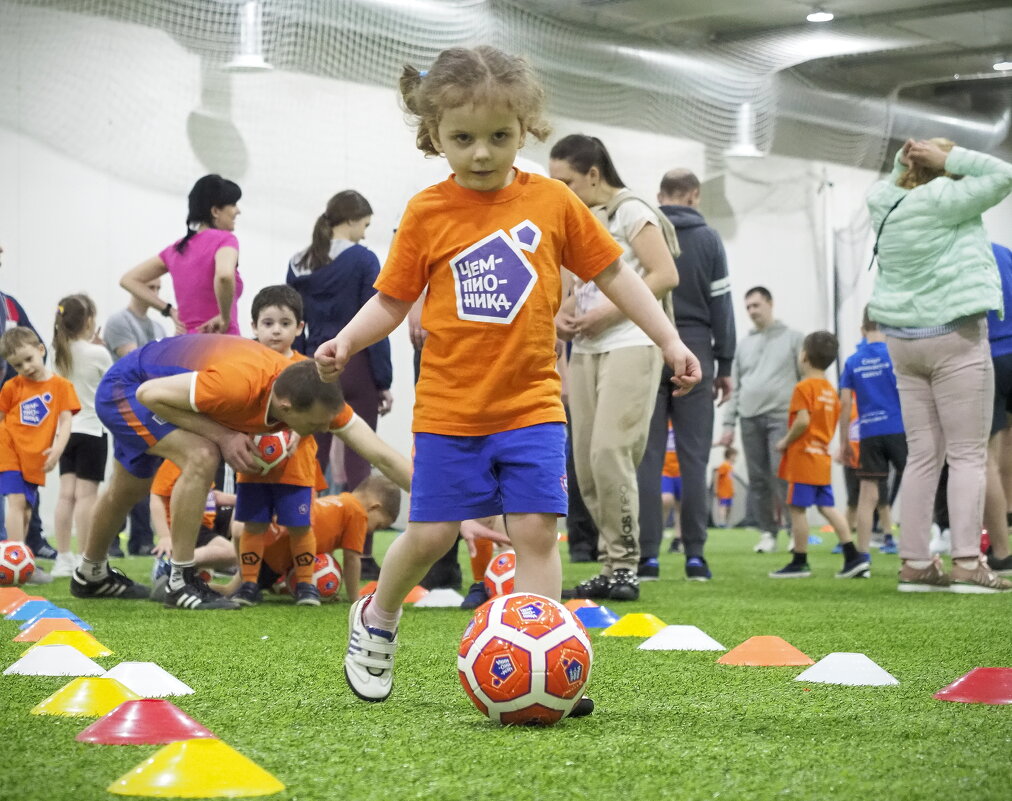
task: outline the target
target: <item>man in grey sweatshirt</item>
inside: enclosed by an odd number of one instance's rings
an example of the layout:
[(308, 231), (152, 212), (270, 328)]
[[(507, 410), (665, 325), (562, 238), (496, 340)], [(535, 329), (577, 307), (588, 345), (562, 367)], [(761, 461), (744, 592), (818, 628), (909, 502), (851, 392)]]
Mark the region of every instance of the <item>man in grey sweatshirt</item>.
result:
[(780, 456), (774, 445), (786, 435), (789, 405), (794, 386), (801, 378), (798, 360), (804, 337), (802, 333), (789, 328), (774, 318), (772, 294), (765, 287), (756, 286), (745, 294), (746, 309), (755, 327), (738, 344), (732, 370), (734, 389), (724, 417), (724, 432), (719, 444), (729, 445), (733, 438), (735, 426), (740, 417), (742, 440), (749, 480), (750, 509), (754, 512), (762, 536), (754, 549), (758, 552), (775, 551), (778, 527), (774, 509), (784, 507), (787, 484), (777, 477)]

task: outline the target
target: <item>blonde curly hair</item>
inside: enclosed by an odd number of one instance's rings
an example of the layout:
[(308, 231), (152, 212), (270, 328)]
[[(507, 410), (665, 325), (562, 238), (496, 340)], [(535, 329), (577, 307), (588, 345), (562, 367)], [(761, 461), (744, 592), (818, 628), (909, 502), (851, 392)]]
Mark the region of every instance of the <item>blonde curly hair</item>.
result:
[[(938, 170), (915, 164), (908, 165), (897, 181), (897, 186), (908, 190), (927, 183), (940, 176), (957, 177), (943, 170)], [(944, 138), (932, 138), (927, 140), (946, 152), (950, 152), (955, 145), (954, 141)]]
[(543, 142), (552, 131), (543, 116), (545, 93), (526, 59), (505, 53), (491, 46), (480, 46), (475, 48), (452, 48), (442, 51), (428, 70), (423, 72), (410, 65), (405, 65), (399, 84), (403, 104), (416, 128), (416, 147), (427, 155), (440, 156), (432, 138), (444, 111), (467, 104), (492, 102), (505, 104), (517, 114), (523, 130)]

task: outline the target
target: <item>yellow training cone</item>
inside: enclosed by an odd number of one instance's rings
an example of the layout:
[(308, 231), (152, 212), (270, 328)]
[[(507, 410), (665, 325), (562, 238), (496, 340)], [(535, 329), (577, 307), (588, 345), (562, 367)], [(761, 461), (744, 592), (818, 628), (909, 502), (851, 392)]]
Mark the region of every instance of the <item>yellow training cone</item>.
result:
[(633, 613), (625, 615), (616, 622), (601, 632), (601, 636), (651, 637), (665, 628), (666, 624), (651, 613)]
[(240, 797), (269, 795), (285, 790), (285, 785), (247, 758), (218, 739), (196, 738), (172, 743), (164, 747), (109, 786), (106, 791), (115, 794), (133, 796), (171, 798), (187, 798)]
[(32, 715), (54, 715), (74, 717), (102, 717), (122, 703), (129, 700), (139, 700), (139, 696), (114, 679), (99, 677), (82, 677), (73, 680), (31, 710)]
[(108, 656), (114, 653), (102, 644), (91, 634), (85, 631), (54, 631), (47, 634), (41, 639), (26, 650), (23, 655), (40, 646), (57, 645), (68, 645), (76, 649), (89, 658)]

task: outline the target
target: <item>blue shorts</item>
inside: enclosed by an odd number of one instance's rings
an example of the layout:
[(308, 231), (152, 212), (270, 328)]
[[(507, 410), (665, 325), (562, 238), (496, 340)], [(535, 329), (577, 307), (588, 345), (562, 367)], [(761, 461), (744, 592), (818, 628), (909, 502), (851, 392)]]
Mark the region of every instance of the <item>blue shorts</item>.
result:
[(244, 482), (236, 484), (236, 501), (233, 517), (240, 523), (269, 523), (276, 518), (278, 525), (298, 527), (309, 527), (313, 488), (282, 484)]
[(566, 469), (566, 432), (564, 423), (545, 423), (483, 436), (453, 436), (425, 433), (415, 433), (412, 486), (409, 519), (415, 522), (453, 522), (501, 514), (543, 513), (565, 516), (568, 510), (568, 491)]
[(731, 507), (733, 504), (733, 498), (718, 498), (718, 505), (721, 507)]
[(96, 391), (95, 406), (98, 417), (113, 436), (114, 455), (117, 461), (132, 475), (138, 478), (149, 478), (153, 476), (163, 461), (162, 457), (147, 453), (149, 449), (174, 430), (175, 426), (161, 419), (136, 399), (136, 389), (146, 380), (140, 373), (138, 367), (139, 349), (128, 354), (114, 364), (104, 376)]
[(682, 477), (671, 477), (662, 475), (661, 482), (661, 492), (667, 494), (672, 494), (677, 500), (681, 501), (682, 491)]
[(0, 495), (20, 494), (25, 496), (27, 507), (35, 507), (39, 499), (38, 485), (25, 481), (21, 472), (16, 470), (0, 472)]
[(814, 485), (798, 483), (790, 483), (788, 487), (787, 504), (795, 507), (806, 508), (811, 506), (830, 507), (834, 506), (834, 497), (831, 485)]

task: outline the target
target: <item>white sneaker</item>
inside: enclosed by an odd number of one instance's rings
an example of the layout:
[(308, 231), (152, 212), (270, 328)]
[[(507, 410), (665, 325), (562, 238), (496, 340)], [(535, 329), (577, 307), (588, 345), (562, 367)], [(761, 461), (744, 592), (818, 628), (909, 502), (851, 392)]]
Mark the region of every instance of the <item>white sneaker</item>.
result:
[(763, 532), (758, 543), (754, 546), (753, 550), (758, 553), (773, 553), (776, 549), (776, 538), (774, 534), (770, 532)]
[(934, 555), (950, 554), (951, 550), (951, 534), (949, 529), (941, 530), (936, 523), (931, 525), (931, 540), (929, 545), (930, 553)]
[(77, 566), (77, 561), (74, 554), (67, 552), (59, 552), (56, 558), (50, 574), (55, 578), (70, 577), (73, 573)]
[(37, 565), (36, 565), (35, 569), (26, 583), (28, 584), (37, 585), (52, 583), (53, 579), (52, 575)]
[(348, 685), (361, 700), (372, 702), (384, 701), (392, 691), (393, 661), (397, 646), (397, 632), (389, 632), (367, 626), (362, 619), (362, 610), (374, 595), (368, 595), (353, 603), (349, 615), (349, 641), (344, 661), (345, 675)]

